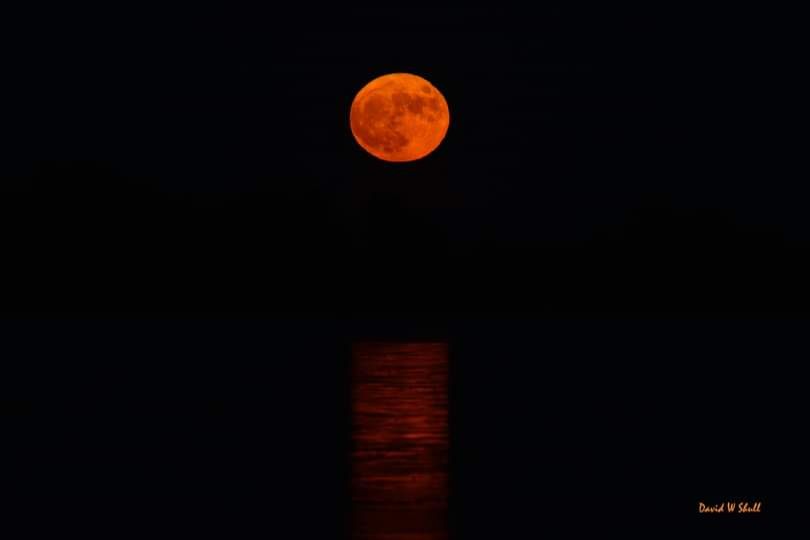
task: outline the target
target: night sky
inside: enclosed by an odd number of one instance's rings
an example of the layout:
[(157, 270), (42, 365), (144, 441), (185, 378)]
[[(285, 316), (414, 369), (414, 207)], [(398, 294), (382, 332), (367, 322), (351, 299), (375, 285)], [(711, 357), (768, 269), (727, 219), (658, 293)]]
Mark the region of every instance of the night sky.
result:
[[(127, 8), (114, 4), (10, 13), (4, 56), (0, 218), (4, 278), (1, 357), (12, 359), (4, 421), (18, 457), (8, 472), (23, 508), (38, 516), (61, 507), (66, 524), (111, 539), (137, 529), (153, 537), (346, 538), (349, 509), (350, 350), (358, 339), (449, 343), (450, 526), (453, 539), (563, 537), (595, 523), (604, 532), (655, 539), (657, 530), (760, 532), (792, 516), (798, 502), (783, 485), (797, 463), (798, 378), (788, 363), (806, 356), (806, 257), (810, 236), (805, 181), (789, 162), (795, 114), (788, 102), (795, 66), (790, 32), (777, 32), (772, 16), (751, 11), (533, 7), (277, 7)], [(430, 80), (448, 100), (451, 118), (447, 138), (427, 159), (401, 164), (378, 161), (356, 145), (348, 125), (353, 96), (370, 80), (390, 72), (411, 72)], [(698, 520), (697, 500), (750, 496), (775, 509), (752, 523)]]
[[(568, 11), (558, 8), (335, 8), (330, 11), (218, 8), (139, 10), (69, 8), (22, 19), (8, 73), (2, 208), (8, 255), (19, 283), (35, 283), (13, 301), (14, 310), (367, 310), (542, 309), (799, 309), (802, 305), (784, 278), (802, 275), (797, 265), (810, 231), (804, 210), (805, 189), (786, 163), (784, 93), (775, 94), (788, 61), (780, 41), (768, 38), (765, 14), (620, 10)], [(414, 72), (433, 82), (445, 94), (451, 109), (451, 128), (441, 148), (425, 160), (392, 165), (369, 157), (354, 141), (348, 127), (349, 106), (356, 92), (375, 76), (396, 71)]]

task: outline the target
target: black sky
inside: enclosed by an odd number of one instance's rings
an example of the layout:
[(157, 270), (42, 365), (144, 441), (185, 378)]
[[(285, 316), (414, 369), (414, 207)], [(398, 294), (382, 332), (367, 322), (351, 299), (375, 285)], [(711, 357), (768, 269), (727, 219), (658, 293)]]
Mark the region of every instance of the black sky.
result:
[[(479, 291), (483, 308), (534, 310), (556, 289), (537, 282), (567, 281), (573, 295), (580, 287), (568, 277), (581, 271), (589, 284), (614, 271), (633, 289), (635, 272), (658, 283), (687, 273), (698, 288), (706, 278), (768, 261), (791, 270), (805, 245), (809, 230), (802, 204), (804, 190), (781, 159), (779, 114), (771, 92), (781, 75), (780, 42), (768, 38), (769, 19), (742, 12), (671, 13), (664, 10), (528, 8), (335, 8), (329, 11), (222, 8), (135, 10), (107, 7), (22, 17), (9, 74), (9, 149), (3, 161), (3, 215), (22, 280), (56, 266), (87, 286), (84, 297), (62, 296), (59, 286), (39, 301), (43, 309), (137, 308), (146, 297), (155, 309), (180, 309), (193, 303), (202, 287), (213, 309), (326, 309), (349, 302), (339, 291), (354, 290), (354, 303), (379, 310), (377, 290), (394, 295), (411, 285), (425, 308), (453, 309), (470, 300), (467, 289)], [(348, 129), (348, 109), (355, 92), (373, 77), (398, 70), (424, 75), (443, 91), (451, 107), (451, 130), (440, 150), (421, 162), (399, 165), (373, 160), (355, 144)], [(526, 302), (503, 301), (500, 287), (519, 286)], [(735, 300), (730, 290), (705, 304), (721, 310)], [(621, 299), (605, 298), (590, 307), (616, 309)], [(246, 288), (235, 300), (224, 290), (232, 286)], [(635, 291), (627, 297), (634, 306), (648, 295)], [(757, 298), (760, 307), (794, 307)], [(663, 296), (661, 306), (677, 307), (678, 298)], [(595, 285), (589, 296), (605, 294), (607, 288)], [(149, 294), (127, 294), (134, 286)]]

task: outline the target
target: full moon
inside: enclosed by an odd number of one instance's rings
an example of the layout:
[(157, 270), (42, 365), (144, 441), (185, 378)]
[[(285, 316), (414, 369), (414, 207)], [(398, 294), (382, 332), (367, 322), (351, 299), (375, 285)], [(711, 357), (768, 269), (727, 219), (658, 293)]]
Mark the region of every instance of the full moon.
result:
[(393, 73), (376, 78), (360, 90), (352, 104), (350, 114), (350, 126), (354, 137), (361, 147), (379, 159), (392, 162), (406, 162), (421, 159), (435, 150), (445, 137), (449, 126), (449, 109), (444, 96), (428, 81), (416, 75), (405, 73)]

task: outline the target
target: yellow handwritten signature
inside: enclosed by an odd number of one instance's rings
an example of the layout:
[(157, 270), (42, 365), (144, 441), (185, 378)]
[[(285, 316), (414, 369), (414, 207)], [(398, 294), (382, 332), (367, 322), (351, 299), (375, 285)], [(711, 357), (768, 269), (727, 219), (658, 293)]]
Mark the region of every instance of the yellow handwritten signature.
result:
[(698, 502), (698, 513), (761, 513), (762, 509), (762, 502), (760, 501), (753, 502), (745, 501), (727, 501), (717, 504), (707, 504), (703, 502)]

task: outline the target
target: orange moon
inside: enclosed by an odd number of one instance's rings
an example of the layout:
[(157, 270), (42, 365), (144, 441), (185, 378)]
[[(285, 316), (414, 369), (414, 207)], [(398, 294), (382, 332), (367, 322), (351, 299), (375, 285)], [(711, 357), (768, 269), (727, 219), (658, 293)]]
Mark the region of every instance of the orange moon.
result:
[(350, 114), (350, 126), (354, 137), (361, 147), (379, 159), (392, 162), (406, 162), (421, 159), (435, 150), (445, 137), (449, 126), (449, 108), (443, 95), (428, 81), (416, 75), (405, 73), (393, 73), (376, 78), (360, 90), (352, 104)]

